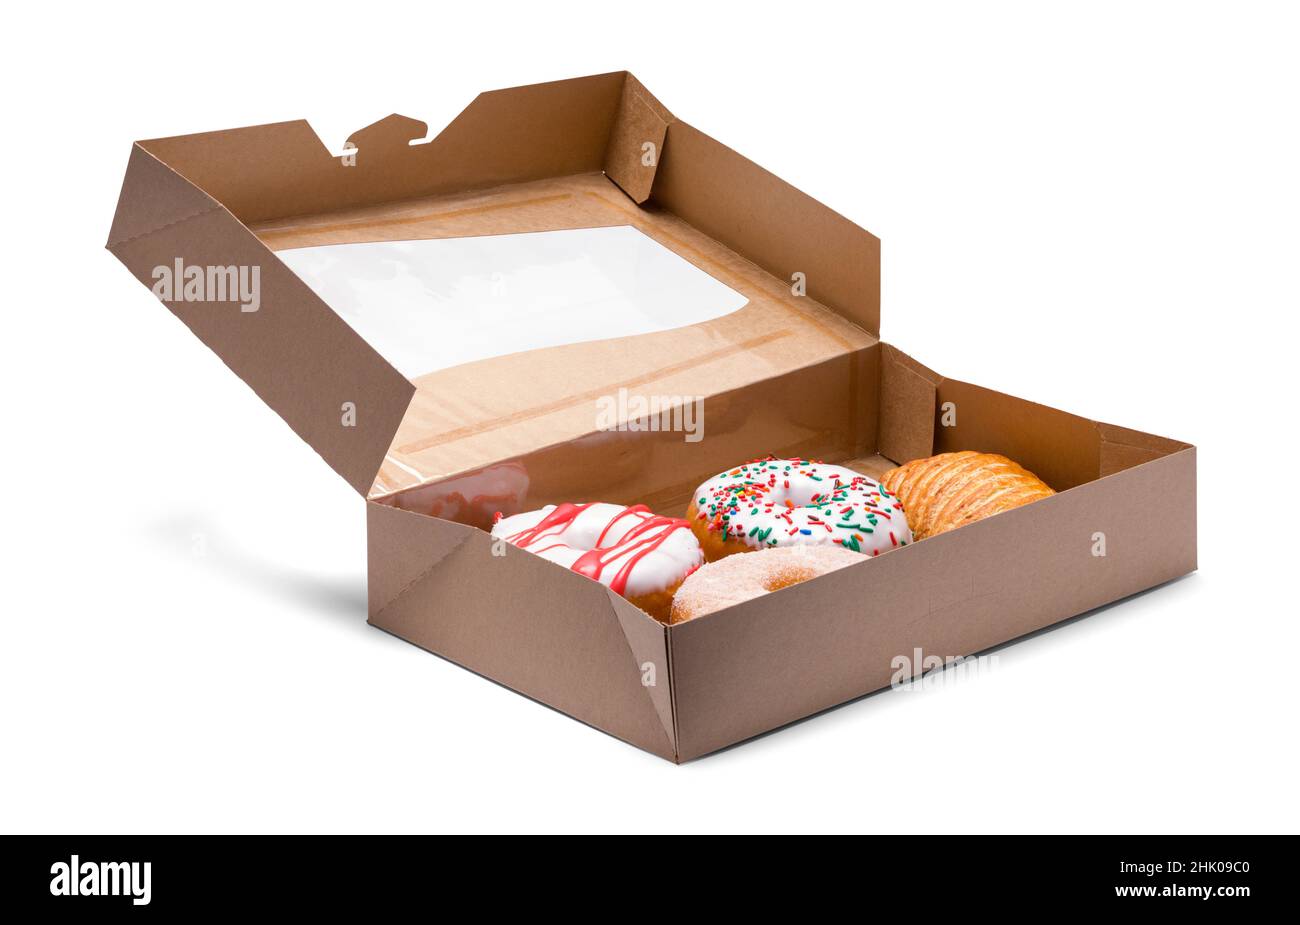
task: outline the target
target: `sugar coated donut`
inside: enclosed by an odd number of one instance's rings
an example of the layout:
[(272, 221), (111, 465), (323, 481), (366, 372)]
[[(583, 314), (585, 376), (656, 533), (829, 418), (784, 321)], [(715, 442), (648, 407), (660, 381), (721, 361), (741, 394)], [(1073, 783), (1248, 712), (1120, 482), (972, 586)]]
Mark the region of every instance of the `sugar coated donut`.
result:
[(835, 545), (770, 547), (753, 555), (731, 556), (705, 565), (686, 579), (675, 595), (670, 611), (669, 624), (680, 623), (853, 564), (863, 562), (862, 555)]
[(600, 582), (662, 622), (668, 619), (673, 596), (684, 579), (703, 564), (703, 552), (685, 520), (654, 515), (643, 505), (626, 506), (604, 503), (565, 503), (502, 518), (493, 527), (491, 535)]
[(842, 466), (807, 460), (766, 458), (749, 462), (707, 480), (695, 493), (685, 515), (709, 562), (740, 552), (798, 545), (836, 546), (870, 556), (911, 543), (913, 538), (899, 499), (874, 480)]

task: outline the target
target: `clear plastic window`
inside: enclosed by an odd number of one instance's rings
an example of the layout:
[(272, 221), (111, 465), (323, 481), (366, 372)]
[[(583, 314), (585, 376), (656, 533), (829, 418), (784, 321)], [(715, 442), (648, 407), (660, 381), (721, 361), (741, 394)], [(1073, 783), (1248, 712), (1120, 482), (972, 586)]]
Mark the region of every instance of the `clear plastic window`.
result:
[(280, 250), (277, 255), (397, 370), (409, 378), (490, 357), (567, 344), (652, 333), (713, 320), (743, 308), (747, 298), (630, 225), (501, 235), (315, 246)]

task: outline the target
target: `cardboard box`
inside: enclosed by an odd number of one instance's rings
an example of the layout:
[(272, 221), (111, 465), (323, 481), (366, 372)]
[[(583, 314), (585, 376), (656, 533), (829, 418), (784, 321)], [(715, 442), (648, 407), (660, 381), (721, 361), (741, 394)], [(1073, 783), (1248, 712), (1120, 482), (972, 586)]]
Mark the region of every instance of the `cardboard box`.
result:
[[(968, 656), (1196, 569), (1195, 449), (1185, 443), (1093, 421), (942, 376), (879, 339), (879, 240), (674, 116), (632, 76), (622, 72), (484, 93), (430, 143), (422, 123), (394, 115), (354, 134), (349, 157), (332, 157), (305, 121), (138, 142), (133, 149), (107, 247), (368, 501), (370, 623), (648, 751), (680, 763), (890, 685), (900, 655)], [(496, 556), (485, 518), (493, 505), (527, 509), (574, 499), (641, 504), (680, 517), (696, 485), (741, 461), (769, 454), (827, 459), (875, 476), (896, 462), (957, 448), (1003, 453), (1040, 475), (1058, 495), (744, 604), (669, 628), (603, 586), (518, 549)], [(739, 312), (689, 327), (491, 357), (411, 378), (401, 375), (276, 255), (307, 245), (441, 238), (631, 225), (746, 297)], [(642, 416), (599, 430), (594, 404), (613, 395), (703, 397), (705, 437), (693, 443)], [(180, 291), (190, 268), (258, 268), (257, 306), (210, 285)], [(174, 268), (174, 291), (159, 290), (159, 268)]]

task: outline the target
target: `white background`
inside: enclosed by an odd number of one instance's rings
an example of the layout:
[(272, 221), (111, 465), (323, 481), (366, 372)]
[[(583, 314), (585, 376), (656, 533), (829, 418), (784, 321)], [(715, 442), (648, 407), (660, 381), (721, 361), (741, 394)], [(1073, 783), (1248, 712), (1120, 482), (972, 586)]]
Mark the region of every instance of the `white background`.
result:
[[(3, 336), (3, 622), (0, 626), (0, 831), (722, 830), (1019, 831), (1296, 831), (1297, 811), (1294, 361), (1298, 241), (1297, 24), (1281, 4), (1079, 4), (1073, 13), (1033, 4), (954, 4), (888, 12), (847, 3), (751, 4), (715, 13), (708, 4), (462, 5), (312, 4), (310, 15), (259, 2), (190, 15), (181, 4), (102, 5), (56, 15), (13, 10), (4, 73), (8, 168), (3, 215), (7, 303)], [(875, 696), (723, 753), (676, 768), (366, 626), (363, 503), (103, 249), (131, 140), (307, 117), (334, 149), (354, 130), (395, 110), (441, 126), (482, 89), (630, 68), (675, 113), (883, 237), (884, 336), (945, 374), (1200, 446), (1200, 573), (1001, 651), (997, 672), (957, 687)]]

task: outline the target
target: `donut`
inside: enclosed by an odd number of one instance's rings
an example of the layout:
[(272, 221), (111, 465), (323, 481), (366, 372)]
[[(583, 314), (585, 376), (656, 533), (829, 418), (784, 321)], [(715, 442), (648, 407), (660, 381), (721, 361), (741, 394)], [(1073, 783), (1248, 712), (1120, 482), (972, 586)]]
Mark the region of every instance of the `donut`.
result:
[(870, 556), (909, 544), (914, 539), (899, 499), (874, 480), (838, 465), (802, 459), (766, 458), (751, 461), (710, 478), (697, 489), (685, 515), (709, 562), (737, 553), (797, 545), (832, 545)]
[(755, 555), (732, 556), (704, 565), (685, 580), (674, 597), (668, 623), (677, 624), (862, 561), (862, 554), (834, 545), (796, 545), (761, 549)]
[(395, 496), (390, 503), (399, 508), (490, 530), (497, 512), (516, 513), (521, 509), (529, 488), (529, 475), (519, 463), (503, 463), (441, 481), (409, 489)]
[(668, 619), (673, 596), (684, 579), (704, 563), (703, 553), (686, 520), (655, 515), (643, 505), (624, 506), (605, 503), (563, 503), (499, 519), (490, 532), (493, 536), (602, 583), (663, 623)]

